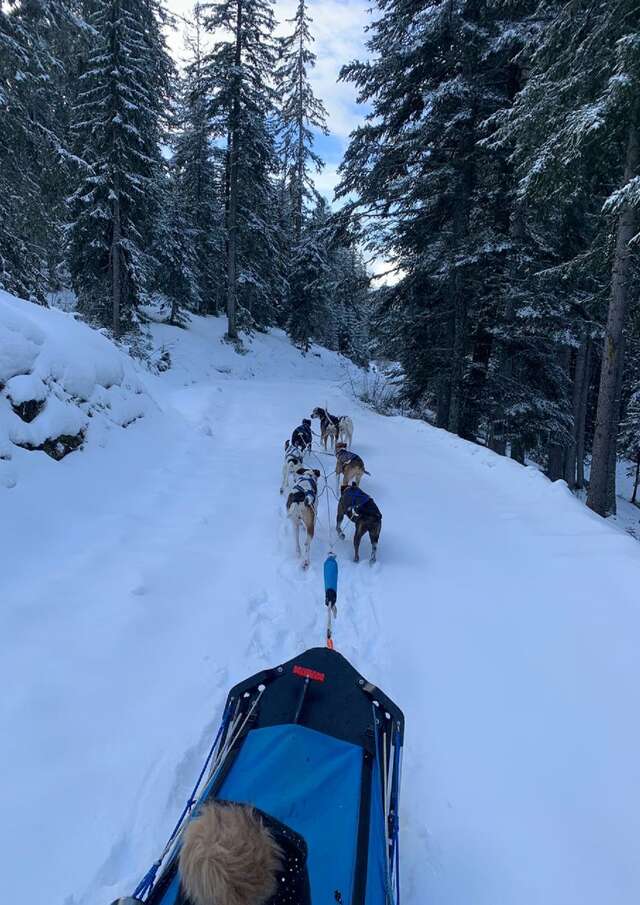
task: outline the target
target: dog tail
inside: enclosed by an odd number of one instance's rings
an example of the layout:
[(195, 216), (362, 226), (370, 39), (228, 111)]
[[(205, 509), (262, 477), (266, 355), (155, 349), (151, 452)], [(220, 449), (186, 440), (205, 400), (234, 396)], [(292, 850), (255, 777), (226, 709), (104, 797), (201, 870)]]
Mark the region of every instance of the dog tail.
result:
[(278, 885), (277, 876), (282, 866), (282, 852), (252, 806), (211, 802), (203, 807), (202, 812), (187, 826), (179, 860), (182, 883), (189, 901), (196, 905), (256, 905), (267, 901), (276, 893)]
[(371, 474), (368, 470), (364, 469), (364, 474), (371, 476)]

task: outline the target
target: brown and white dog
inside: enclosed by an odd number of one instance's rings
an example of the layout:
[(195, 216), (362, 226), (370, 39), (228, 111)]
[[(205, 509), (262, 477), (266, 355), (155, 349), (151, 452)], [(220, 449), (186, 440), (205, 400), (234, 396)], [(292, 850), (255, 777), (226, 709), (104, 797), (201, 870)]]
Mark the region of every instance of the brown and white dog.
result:
[(312, 419), (318, 418), (320, 421), (320, 429), (321, 441), (325, 449), (330, 445), (333, 450), (338, 437), (338, 429), (339, 419), (329, 414), (324, 408), (316, 407), (311, 414)]
[(370, 474), (366, 469), (363, 461), (361, 457), (347, 448), (347, 444), (343, 442), (336, 442), (336, 465), (335, 472), (337, 476), (337, 488), (340, 489), (341, 485), (347, 486), (354, 482), (359, 486), (362, 478), (364, 474)]
[(298, 467), (303, 466), (304, 455), (305, 451), (301, 447), (294, 445), (289, 439), (285, 443), (285, 453), (282, 472), (282, 480), (280, 489), (280, 493), (283, 494), (286, 487), (290, 487), (290, 477)]
[(329, 443), (333, 449), (338, 441), (343, 441), (348, 447), (351, 443), (353, 438), (353, 423), (350, 417), (346, 416), (335, 416), (322, 407), (316, 407), (312, 412), (311, 417), (320, 419), (321, 440), (326, 450)]
[(294, 473), (295, 481), (293, 489), (288, 496), (286, 505), (287, 515), (294, 525), (296, 550), (297, 556), (301, 555), (299, 534), (300, 524), (304, 526), (306, 533), (304, 545), (305, 551), (303, 561), (303, 569), (309, 565), (309, 557), (310, 545), (315, 533), (316, 503), (318, 494), (317, 483), (321, 473), (319, 469), (312, 469), (302, 466), (295, 469)]

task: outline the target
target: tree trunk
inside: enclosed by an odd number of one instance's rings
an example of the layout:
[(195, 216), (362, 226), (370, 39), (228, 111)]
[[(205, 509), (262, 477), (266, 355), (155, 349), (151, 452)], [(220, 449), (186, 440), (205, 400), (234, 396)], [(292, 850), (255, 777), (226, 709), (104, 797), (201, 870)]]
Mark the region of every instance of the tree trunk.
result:
[(304, 183), (304, 120), (303, 97), (303, 77), (304, 71), (302, 61), (304, 51), (302, 29), (300, 35), (298, 53), (298, 82), (297, 143), (296, 177), (297, 181), (294, 218), (294, 232), (296, 244), (300, 244), (302, 232)]
[(607, 477), (607, 508), (609, 514), (615, 515), (617, 511), (616, 486), (616, 473), (618, 457), (617, 442), (618, 427), (620, 416), (623, 379), (623, 371), (624, 337), (623, 337), (616, 378), (616, 386), (614, 404), (614, 421), (616, 428), (611, 434), (610, 438)]
[(590, 339), (586, 339), (585, 362), (585, 370), (583, 378), (577, 429), (576, 436), (576, 489), (583, 489), (585, 485), (585, 471), (584, 467), (585, 453), (585, 444), (586, 422), (592, 367), (592, 344)]
[(113, 227), (111, 251), (112, 285), (112, 317), (113, 331), (116, 338), (119, 338), (121, 330), (121, 218), (119, 192), (116, 187), (116, 195), (113, 205)]
[(584, 442), (585, 426), (590, 369), (590, 338), (585, 337), (578, 348), (576, 356), (573, 392), (573, 443), (567, 451), (565, 466), (565, 479), (570, 489), (580, 489), (584, 484)]
[(631, 503), (635, 504), (636, 502), (638, 486), (640, 482), (640, 449), (636, 456), (636, 466), (634, 484), (633, 491), (631, 499)]
[(564, 475), (565, 447), (559, 444), (552, 442), (548, 444), (548, 458), (546, 474), (552, 482), (562, 479)]
[(475, 333), (472, 343), (471, 365), (469, 379), (468, 405), (465, 410), (461, 431), (461, 435), (466, 439), (477, 441), (479, 414), (481, 408), (481, 398), (487, 377), (488, 367), (492, 351), (493, 337), (483, 327), (479, 327)]
[[(615, 474), (613, 498), (611, 492), (611, 449), (617, 438), (618, 424), (618, 408), (616, 401), (618, 394), (618, 375), (622, 373), (624, 350), (624, 333), (629, 295), (629, 284), (631, 273), (631, 260), (630, 243), (636, 231), (637, 216), (634, 206), (627, 205), (618, 219), (616, 246), (612, 271), (611, 291), (603, 351), (587, 506), (602, 516), (609, 515), (615, 502)], [(635, 110), (628, 134), (624, 180), (625, 185), (636, 176), (640, 157), (637, 127), (637, 112)]]
[[(551, 440), (548, 445), (548, 455), (547, 476), (553, 481), (564, 479), (566, 475), (566, 459), (568, 450), (567, 446)], [(560, 362), (563, 371), (569, 380), (569, 372), (571, 360), (571, 349), (565, 345), (560, 353)]]
[(447, 428), (449, 420), (450, 400), (451, 396), (450, 391), (450, 382), (443, 376), (440, 380), (437, 401), (436, 426), (442, 428)]
[(525, 464), (525, 448), (524, 443), (521, 438), (511, 441), (510, 456), (514, 460), (523, 465)]
[(454, 302), (454, 337), (451, 368), (451, 387), (448, 426), (448, 430), (454, 433), (459, 433), (462, 425), (463, 413), (463, 388), (467, 325), (467, 307), (463, 289), (458, 274), (456, 274), (455, 283), (456, 284)]
[(234, 63), (236, 70), (234, 77), (235, 83), (231, 110), (229, 134), (229, 193), (227, 235), (227, 305), (228, 327), (227, 334), (229, 339), (236, 340), (238, 336), (237, 329), (237, 237), (238, 230), (237, 221), (238, 195), (238, 156), (240, 100), (240, 71), (242, 46), (242, 0), (238, 0), (237, 7)]

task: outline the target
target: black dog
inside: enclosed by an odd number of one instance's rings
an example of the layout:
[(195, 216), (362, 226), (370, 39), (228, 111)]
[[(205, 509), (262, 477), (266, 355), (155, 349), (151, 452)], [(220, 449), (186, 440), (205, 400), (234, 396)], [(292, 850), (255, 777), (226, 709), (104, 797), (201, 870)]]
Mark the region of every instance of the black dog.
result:
[(355, 483), (343, 487), (337, 510), (337, 516), (336, 529), (339, 536), (344, 539), (344, 534), (341, 527), (345, 514), (355, 525), (354, 542), (354, 561), (359, 562), (359, 546), (364, 535), (369, 533), (371, 544), (371, 563), (376, 562), (377, 547), (381, 530), (382, 516), (380, 511), (372, 498), (362, 491)]
[(304, 454), (310, 450), (312, 445), (312, 440), (311, 419), (304, 418), (300, 426), (296, 427), (292, 433), (291, 443), (294, 447), (298, 447)]

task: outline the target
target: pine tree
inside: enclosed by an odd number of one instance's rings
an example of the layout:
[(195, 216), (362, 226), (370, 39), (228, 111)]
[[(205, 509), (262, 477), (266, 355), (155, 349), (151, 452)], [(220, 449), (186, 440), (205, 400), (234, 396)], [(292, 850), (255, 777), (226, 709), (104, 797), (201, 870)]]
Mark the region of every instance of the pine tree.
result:
[(194, 265), (201, 313), (216, 314), (224, 302), (223, 295), (225, 279), (224, 262), (224, 154), (209, 139), (209, 122), (206, 99), (202, 83), (204, 50), (203, 45), (203, 13), (201, 5), (195, 5), (193, 16), (193, 24), (186, 41), (190, 54), (184, 77), (181, 81), (177, 114), (178, 130), (173, 142), (174, 152), (174, 178), (178, 184), (186, 220), (191, 236), (195, 259)]
[(198, 268), (196, 231), (190, 227), (188, 214), (180, 180), (176, 172), (171, 170), (165, 179), (162, 206), (157, 215), (154, 242), (151, 251), (155, 266), (153, 288), (170, 303), (170, 323), (182, 327), (186, 321), (184, 309), (196, 312), (202, 310), (202, 299), (200, 293), (200, 282), (201, 272)]
[(315, 96), (307, 72), (315, 66), (316, 56), (311, 49), (313, 38), (310, 31), (311, 19), (307, 11), (306, 0), (299, 0), (295, 16), (290, 22), (294, 25), (292, 33), (280, 41), (280, 58), (276, 74), (276, 92), (279, 99), (279, 148), (285, 183), (291, 198), (294, 243), (298, 243), (301, 237), (306, 206), (315, 201), (316, 193), (312, 175), (321, 171), (325, 163), (314, 150), (314, 130), (327, 135), (327, 113), (322, 101)]
[(485, 123), (498, 109), (508, 106), (518, 85), (511, 61), (527, 30), (516, 26), (526, 18), (522, 3), (509, 3), (509, 14), (503, 22), (502, 4), (451, 0), (434, 3), (387, 0), (380, 5), (384, 16), (372, 26), (369, 62), (347, 65), (341, 76), (357, 84), (360, 100), (372, 106), (365, 125), (355, 131), (343, 163), (340, 195), (356, 194), (352, 207), (363, 219), (370, 249), (394, 259), (404, 276), (388, 299), (388, 309), (405, 339), (406, 392), (416, 401), (423, 397), (435, 409), (437, 423), (463, 435), (474, 434), (494, 341), (491, 328), (496, 316), (497, 294), (513, 244), (504, 157), (481, 142), (486, 135)]
[(220, 36), (203, 62), (202, 90), (208, 101), (208, 114), (212, 137), (226, 141), (225, 187), (228, 337), (237, 340), (239, 324), (265, 326), (276, 321), (278, 306), (283, 293), (280, 238), (277, 226), (277, 195), (273, 177), (276, 167), (274, 140), (274, 100), (271, 82), (275, 64), (273, 32), (275, 25), (271, 0), (216, 0), (207, 9), (206, 29)]
[(295, 245), (290, 265), (289, 286), (291, 310), (287, 327), (290, 338), (304, 350), (308, 351), (311, 337), (320, 338), (322, 322), (331, 317), (335, 317), (335, 306), (329, 313), (328, 302), (330, 287), (329, 253), (330, 231), (326, 207), (323, 202), (319, 202), (312, 216), (306, 217), (301, 235)]
[(602, 361), (588, 505), (604, 516), (615, 509), (615, 462), (619, 401), (624, 355), (624, 333), (629, 302), (632, 265), (631, 243), (637, 230), (638, 181), (640, 150), (638, 131), (638, 98), (640, 94), (638, 59), (640, 12), (629, 0), (618, 0), (596, 6), (587, 2), (540, 4), (544, 22), (530, 59), (528, 80), (503, 128), (515, 142), (514, 159), (522, 193), (544, 193), (570, 205), (578, 176), (582, 176), (604, 203), (610, 253), (609, 277), (610, 293)]
[(70, 231), (70, 267), (75, 288), (84, 311), (106, 324), (110, 323), (116, 336), (134, 321), (135, 308), (145, 298), (151, 270), (149, 252), (153, 237), (153, 222), (159, 208), (159, 190), (163, 164), (160, 147), (172, 69), (162, 33), (164, 10), (160, 4), (141, 0), (94, 0), (89, 21), (94, 32), (81, 79), (81, 87), (74, 113), (74, 131), (77, 137), (79, 155), (84, 163), (82, 180), (72, 199), (73, 220)]
[(18, 0), (6, 14), (0, 6), (0, 192), (0, 285), (16, 294), (42, 301), (55, 278), (55, 267), (59, 260), (66, 185), (70, 172), (67, 132), (69, 85), (72, 78), (73, 51), (83, 26), (72, 0)]

